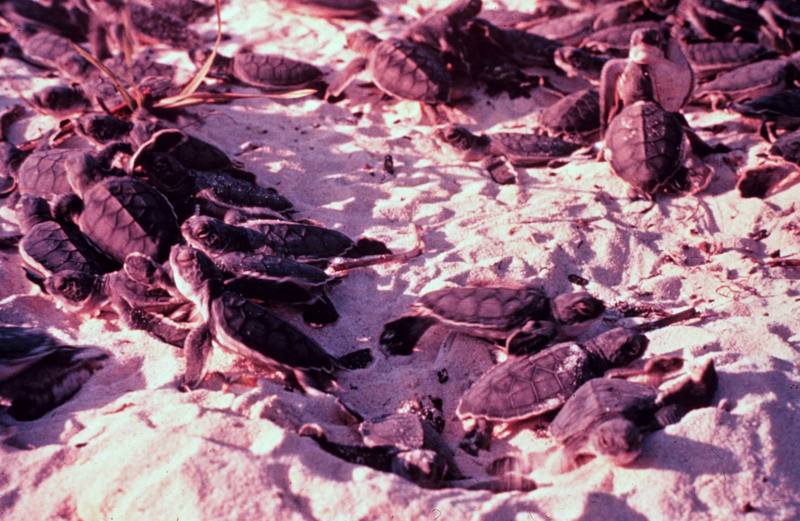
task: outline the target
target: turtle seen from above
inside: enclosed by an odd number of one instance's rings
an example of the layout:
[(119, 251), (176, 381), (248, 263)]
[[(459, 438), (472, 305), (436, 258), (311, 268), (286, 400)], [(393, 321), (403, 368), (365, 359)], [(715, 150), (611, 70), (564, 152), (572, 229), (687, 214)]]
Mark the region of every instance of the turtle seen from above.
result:
[(558, 335), (573, 336), (585, 329), (604, 312), (605, 306), (601, 301), (584, 292), (560, 294), (550, 299), (540, 286), (532, 285), (523, 288), (496, 287), (470, 287), (446, 288), (423, 294), (409, 313), (386, 324), (380, 337), (381, 344), (391, 355), (411, 355), (414, 347), (425, 332), (435, 324), (442, 324), (462, 333), (503, 343), (510, 354), (523, 354), (540, 350)]

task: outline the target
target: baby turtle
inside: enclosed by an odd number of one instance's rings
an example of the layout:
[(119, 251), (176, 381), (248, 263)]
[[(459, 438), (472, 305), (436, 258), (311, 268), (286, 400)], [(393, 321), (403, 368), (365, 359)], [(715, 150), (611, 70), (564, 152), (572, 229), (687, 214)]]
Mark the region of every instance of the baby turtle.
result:
[(796, 130), (785, 134), (773, 142), (770, 148), (769, 153), (773, 155), (778, 156), (786, 160), (794, 163), (800, 166), (800, 130)]
[(486, 135), (476, 135), (463, 127), (449, 126), (436, 132), (437, 137), (456, 150), (465, 161), (479, 161), (489, 172), (493, 180), (501, 184), (514, 183), (515, 179), (512, 169), (506, 167), (506, 160), (513, 166), (531, 167), (544, 165), (555, 159), (561, 158), (569, 155), (582, 146), (561, 138), (549, 136), (543, 133), (507, 133), (503, 132)]
[(37, 419), (68, 400), (77, 393), (86, 381), (102, 366), (102, 362), (108, 358), (108, 354), (96, 348), (80, 347), (65, 345), (41, 329), (7, 325), (0, 328), (0, 401), (10, 402), (7, 412), (16, 420), (29, 421)]
[(76, 81), (84, 81), (89, 76), (94, 73), (92, 65), (73, 49), (69, 40), (56, 34), (45, 31), (34, 32), (28, 28), (23, 28), (13, 33), (22, 48), (22, 56), (25, 60), (41, 67), (56, 70)]
[(659, 192), (700, 192), (711, 182), (713, 171), (696, 158), (691, 149), (690, 137), (680, 116), (666, 111), (657, 103), (650, 101), (639, 101), (624, 108), (620, 114), (612, 120), (606, 133), (604, 154), (615, 174), (630, 184), (643, 197), (651, 199)]
[[(183, 347), (184, 342), (190, 331), (190, 325), (181, 324), (171, 318), (184, 312), (189, 302), (185, 299), (178, 297), (158, 286), (144, 284), (129, 276), (125, 269), (105, 274), (64, 270), (56, 273), (46, 279), (44, 285), (48, 294), (54, 297), (61, 308), (73, 313), (94, 314), (107, 307), (113, 309), (128, 328), (136, 330), (144, 330), (161, 340), (177, 347)], [(126, 262), (126, 268), (130, 268)]]
[(556, 66), (569, 76), (582, 78), (595, 83), (599, 83), (603, 67), (610, 60), (607, 56), (594, 53), (578, 47), (564, 46), (555, 50), (553, 60)]
[(734, 103), (779, 93), (793, 83), (794, 79), (798, 77), (798, 63), (799, 56), (789, 59), (782, 58), (760, 61), (748, 64), (722, 74), (715, 79), (700, 86), (695, 93), (695, 101), (702, 101), (709, 100), (713, 110)]
[[(222, 79), (227, 82), (240, 83), (255, 87), (267, 93), (276, 94), (282, 94), (297, 91), (310, 87), (312, 91), (321, 86), (322, 71), (312, 64), (296, 60), (280, 55), (255, 53), (241, 48), (233, 57), (227, 57), (217, 54), (209, 76)], [(206, 52), (194, 55), (195, 63), (204, 63), (206, 56)]]
[(72, 223), (60, 223), (53, 219), (48, 203), (42, 198), (23, 195), (20, 204), (18, 217), (21, 229), (25, 235), (19, 244), (20, 255), (25, 265), (24, 269), (29, 280), (37, 284), (41, 285), (45, 278), (59, 271), (70, 270), (86, 273), (99, 273), (113, 268), (113, 262), (106, 258), (92, 246)]
[(287, 379), (302, 389), (305, 384), (324, 390), (331, 387), (333, 374), (336, 370), (345, 367), (353, 353), (341, 359), (334, 358), (314, 341), (288, 323), (272, 315), (268, 309), (232, 292), (223, 289), (219, 271), (205, 254), (188, 246), (175, 245), (170, 252), (169, 263), (177, 289), (193, 303), (205, 322), (189, 334), (184, 345), (187, 359), (184, 384), (191, 388), (196, 387), (204, 378), (206, 361), (212, 346), (239, 354), (255, 362), (283, 373)]
[(738, 42), (698, 42), (684, 45), (684, 51), (699, 81), (707, 81), (719, 75), (747, 64), (769, 58), (772, 53), (766, 48), (756, 43)]
[(745, 2), (718, 0), (681, 0), (676, 10), (676, 20), (679, 25), (689, 25), (693, 33), (702, 40), (719, 41), (734, 41), (736, 36), (746, 40), (754, 41), (759, 28), (764, 22), (754, 7), (752, 2)]
[(549, 298), (541, 287), (533, 285), (520, 288), (498, 287), (468, 287), (446, 288), (427, 293), (421, 297), (409, 313), (386, 324), (380, 337), (381, 344), (391, 355), (410, 355), (422, 335), (433, 325), (441, 324), (463, 333), (504, 343), (507, 350), (513, 354), (523, 354), (540, 350), (560, 333), (569, 336), (578, 334), (605, 311), (604, 303), (584, 292), (568, 293)]
[(179, 19), (190, 23), (207, 18), (213, 15), (215, 11), (215, 7), (214, 3), (205, 3), (194, 0), (150, 0), (149, 2), (155, 10), (166, 12)]
[(394, 97), (430, 104), (446, 102), (450, 99), (452, 80), (440, 53), (436, 49), (404, 39), (392, 38), (383, 41), (367, 31), (362, 30), (349, 34), (347, 38), (348, 47), (363, 56), (350, 62), (340, 74), (329, 84), (327, 97), (338, 97), (358, 74), (367, 69), (376, 85), (382, 91)]
[(655, 101), (668, 112), (678, 112), (691, 98), (694, 87), (694, 78), (692, 69), (682, 51), (680, 43), (675, 39), (670, 37), (668, 31), (660, 26), (655, 28), (638, 29), (631, 34), (629, 56), (627, 60), (611, 60), (603, 67), (600, 83), (600, 99), (601, 121), (604, 129), (623, 107), (641, 100)]
[(413, 414), (405, 413), (396, 413), (361, 422), (358, 428), (361, 437), (362, 445), (354, 445), (337, 441), (320, 424), (306, 424), (300, 427), (299, 434), (313, 438), (323, 450), (351, 463), (366, 465), (377, 470), (394, 473), (427, 488), (438, 488), (463, 477), (455, 462), (454, 455), (450, 448), (428, 422)]
[(226, 277), (225, 288), (247, 297), (266, 302), (278, 302), (300, 307), (303, 311), (303, 318), (306, 323), (313, 326), (321, 326), (335, 322), (339, 315), (333, 303), (325, 293), (327, 287), (340, 281), (341, 277), (334, 277), (317, 267), (277, 256), (260, 253), (231, 252), (213, 258), (214, 262)]
[(792, 129), (800, 126), (800, 89), (790, 89), (748, 101), (731, 105), (733, 110), (745, 116), (761, 119), (760, 133), (768, 142), (776, 138), (776, 128), (787, 128)]
[(580, 143), (592, 143), (599, 138), (601, 129), (600, 120), (600, 103), (597, 89), (589, 88), (570, 94), (542, 111), (539, 115), (538, 122), (543, 127), (551, 134), (564, 137)]
[[(644, 323), (631, 327), (617, 327), (580, 344), (567, 342), (554, 345), (536, 353), (520, 357), (512, 357), (488, 370), (463, 394), (456, 413), (460, 419), (474, 418), (478, 420), (479, 425), (478, 432), (492, 426), (489, 422), (502, 422), (506, 424), (542, 416), (560, 408), (571, 395), (586, 381), (601, 376), (610, 369), (625, 367), (643, 355), (649, 341), (643, 333), (699, 316), (694, 307), (648, 323)], [(655, 371), (662, 371), (662, 365), (652, 364), (648, 367)]]
[(758, 13), (765, 20), (765, 25), (760, 28), (759, 40), (772, 49), (784, 53), (800, 51), (800, 6), (792, 0), (766, 0), (759, 9)]
[(566, 402), (549, 427), (550, 432), (563, 449), (559, 470), (564, 471), (572, 470), (592, 457), (602, 457), (617, 465), (628, 465), (638, 457), (641, 451), (644, 434), (678, 422), (689, 410), (710, 405), (717, 388), (717, 374), (712, 360), (708, 359), (698, 372), (669, 385), (665, 392), (659, 392), (651, 386), (619, 379), (595, 378), (583, 384)]
[(78, 213), (77, 217), (71, 215), (83, 233), (102, 251), (122, 264), (129, 253), (138, 252), (150, 256), (159, 261), (166, 259), (170, 246), (178, 241), (179, 233), (175, 212), (166, 197), (142, 181), (129, 177), (103, 177), (107, 172), (100, 163), (88, 154), (71, 158), (67, 163), (67, 178), (76, 195), (63, 197), (56, 206), (70, 209), (59, 213)]
[(270, 220), (248, 221), (242, 226), (234, 226), (207, 216), (192, 216), (183, 223), (181, 230), (186, 242), (213, 257), (235, 251), (264, 253), (292, 258), (298, 261), (326, 264), (331, 260), (338, 257), (354, 258), (375, 255), (386, 255), (392, 253), (381, 241), (364, 238), (354, 241), (340, 232), (319, 226), (288, 221)]
[(281, 7), (296, 13), (324, 18), (362, 19), (360, 20), (370, 21), (381, 15), (380, 10), (374, 0), (270, 0), (276, 3)]
[(130, 121), (120, 119), (110, 115), (93, 113), (91, 114), (86, 114), (72, 120), (72, 127), (76, 133), (90, 141), (97, 146), (102, 147), (114, 142), (121, 140), (127, 137), (134, 126)]

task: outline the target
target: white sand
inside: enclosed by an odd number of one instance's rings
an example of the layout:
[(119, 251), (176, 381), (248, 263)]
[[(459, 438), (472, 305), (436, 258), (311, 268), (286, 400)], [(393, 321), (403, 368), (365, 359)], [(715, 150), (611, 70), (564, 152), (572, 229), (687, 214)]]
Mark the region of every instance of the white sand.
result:
[[(648, 355), (677, 352), (693, 363), (714, 356), (721, 380), (714, 407), (693, 411), (678, 423), (648, 437), (641, 458), (625, 469), (597, 461), (558, 477), (537, 468), (538, 491), (494, 495), (457, 489), (424, 490), (398, 477), (340, 461), (287, 429), (314, 420), (347, 437), (346, 419), (327, 401), (316, 405), (264, 379), (254, 388), (236, 386), (226, 391), (216, 382), (189, 395), (174, 388), (184, 366), (180, 351), (120, 325), (113, 315), (85, 320), (63, 314), (23, 278), (16, 254), (0, 256), (0, 321), (43, 326), (62, 338), (109, 348), (114, 358), (69, 402), (36, 422), (11, 423), (17, 434), (0, 447), (0, 519), (130, 520), (134, 519), (485, 520), (799, 519), (800, 408), (798, 270), (763, 265), (768, 253), (799, 254), (798, 185), (764, 200), (739, 198), (734, 171), (717, 156), (711, 160), (716, 180), (699, 197), (663, 198), (648, 212), (646, 202), (627, 199), (628, 187), (611, 173), (607, 164), (581, 159), (559, 169), (523, 169), (517, 185), (500, 187), (435, 143), (415, 104), (383, 100), (374, 90), (353, 86), (346, 101), (332, 106), (318, 100), (256, 101), (195, 109), (208, 123), (191, 131), (223, 147), (296, 203), (302, 214), (354, 236), (366, 234), (401, 250), (412, 245), (411, 222), (422, 226), (426, 252), (409, 263), (357, 270), (331, 292), (342, 318), (334, 325), (308, 333), (335, 355), (370, 346), (377, 360), (371, 367), (341, 376), (342, 398), (367, 417), (394, 411), (408, 400), (431, 395), (443, 399), (447, 441), (455, 446), (464, 433), (454, 413), (460, 395), (492, 362), (486, 343), (460, 335), (449, 349), (439, 350), (447, 332), (437, 327), (424, 336), (414, 356), (388, 358), (378, 349), (377, 338), (384, 322), (403, 313), (419, 294), (448, 285), (542, 281), (550, 291), (571, 290), (567, 275), (577, 274), (590, 280), (587, 289), (610, 304), (639, 303), (673, 311), (693, 305), (710, 315), (703, 321), (652, 332)], [(225, 31), (237, 36), (221, 50), (228, 54), (240, 43), (258, 41), (257, 51), (284, 53), (338, 70), (354, 55), (343, 49), (345, 32), (365, 26), (359, 22), (333, 23), (271, 11), (265, 2), (237, 2), (223, 10)], [(553, 97), (538, 92), (530, 99), (484, 98), (464, 110), (463, 120), (480, 130), (533, 128), (532, 116)], [(457, 449), (458, 464), (468, 473), (481, 475), (484, 464), (506, 453), (547, 451), (553, 444), (542, 432), (522, 427), (476, 459)], [(721, 133), (702, 135), (743, 150), (752, 164), (765, 146), (753, 135), (741, 135), (729, 113), (689, 114), (692, 125), (728, 124)], [(443, 3), (430, 2), (381, 3), (387, 16), (369, 26), (383, 36), (397, 32), (416, 10)], [(1, 71), (22, 75), (12, 83), (28, 95), (40, 82), (25, 67), (4, 58)], [(35, 136), (55, 121), (40, 117), (15, 127), (17, 141)], [(231, 355), (215, 353), (211, 368), (230, 372), (251, 369)], [(16, 95), (9, 81), (0, 82), (0, 105), (7, 106)], [(385, 154), (393, 155), (396, 173), (390, 176), (382, 167)], [(440, 385), (435, 372), (446, 367), (450, 381)], [(769, 234), (760, 241), (751, 236), (762, 228)]]

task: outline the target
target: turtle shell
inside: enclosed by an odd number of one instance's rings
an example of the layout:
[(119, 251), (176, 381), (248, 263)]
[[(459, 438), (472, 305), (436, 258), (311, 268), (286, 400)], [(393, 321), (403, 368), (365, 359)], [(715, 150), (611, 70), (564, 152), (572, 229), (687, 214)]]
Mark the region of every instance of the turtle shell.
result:
[(534, 166), (545, 163), (554, 158), (567, 156), (578, 149), (581, 145), (556, 137), (552, 137), (542, 133), (497, 133), (491, 135), (493, 150), (507, 157), (516, 166)]
[(212, 302), (209, 326), (215, 342), (223, 348), (269, 366), (277, 363), (300, 369), (313, 369), (331, 372), (335, 369), (335, 360), (318, 343), (304, 334), (288, 323), (276, 317), (266, 308), (231, 292), (225, 292)]
[(68, 39), (50, 32), (42, 31), (22, 41), (22, 45), (25, 56), (47, 67), (56, 69), (73, 78), (79, 78), (91, 69), (91, 65), (75, 51), (71, 47)]
[(305, 85), (322, 77), (322, 71), (315, 66), (311, 64), (291, 59), (280, 55), (262, 54), (247, 52), (241, 52), (234, 55), (232, 68), (234, 76), (241, 82), (260, 87), (297, 87)]
[(676, 116), (665, 111), (656, 102), (640, 101), (624, 108), (620, 114), (613, 119), (606, 133), (606, 148), (610, 154), (610, 164), (615, 174), (646, 194), (655, 194), (678, 174), (683, 164), (684, 132), (681, 123)]
[(65, 163), (67, 158), (75, 152), (71, 151), (54, 149), (34, 152), (23, 161), (18, 170), (18, 183), (20, 193), (52, 198), (57, 195), (71, 193), (71, 189), (66, 177)]
[(583, 384), (564, 405), (550, 425), (550, 432), (562, 445), (577, 448), (583, 445), (594, 427), (614, 418), (624, 418), (640, 426), (645, 426), (653, 420), (656, 409), (657, 390), (647, 385), (622, 379), (596, 378)]
[(152, 9), (136, 3), (128, 3), (131, 26), (137, 38), (144, 43), (164, 43), (171, 47), (181, 49), (190, 49), (202, 46), (202, 41), (198, 34), (187, 26), (183, 21), (165, 12)]
[(466, 287), (462, 288), (446, 288), (425, 294), (419, 300), (417, 306), (423, 314), (432, 316), (450, 326), (459, 326), (479, 331), (486, 329), (491, 330), (508, 331), (521, 325), (528, 320), (544, 320), (550, 317), (550, 301), (542, 289), (537, 287), (517, 288), (495, 287)]
[(740, 66), (766, 57), (770, 51), (759, 44), (742, 42), (702, 42), (685, 46), (685, 51), (695, 73), (702, 79), (706, 79)]
[(589, 136), (600, 130), (600, 114), (599, 95), (596, 89), (591, 88), (576, 92), (563, 98), (541, 112), (540, 123), (549, 130), (556, 133)]
[(62, 343), (42, 329), (18, 326), (2, 325), (0, 329), (0, 383), (14, 376), (43, 357), (62, 347)]
[(319, 226), (275, 220), (262, 220), (243, 223), (244, 227), (257, 231), (264, 235), (266, 244), (275, 254), (309, 261), (333, 258), (344, 255), (349, 251), (354, 248), (355, 244), (350, 238), (340, 232)]
[(71, 233), (55, 221), (46, 221), (33, 226), (25, 235), (19, 245), (20, 253), (25, 263), (40, 275), (45, 276), (64, 270), (73, 270), (85, 273), (98, 273), (102, 271), (101, 265), (95, 260), (99, 256), (78, 231)]
[(471, 417), (504, 422), (521, 420), (551, 412), (560, 408), (582, 383), (597, 375), (592, 368), (591, 357), (577, 344), (561, 343), (530, 356), (511, 358), (491, 368), (476, 381), (462, 396), (456, 413), (461, 419)]
[(365, 445), (370, 447), (383, 446), (391, 446), (403, 450), (422, 449), (425, 442), (425, 431), (421, 420), (418, 416), (408, 413), (399, 413), (362, 422), (359, 426)]
[(216, 257), (215, 262), (222, 270), (235, 276), (247, 275), (255, 277), (262, 277), (276, 281), (288, 280), (302, 286), (311, 287), (322, 287), (337, 280), (330, 276), (323, 270), (317, 267), (281, 257), (262, 253), (232, 252)]
[(732, 101), (739, 101), (777, 93), (785, 88), (787, 73), (787, 61), (782, 59), (772, 59), (745, 65), (725, 73), (713, 80), (701, 86), (696, 93), (696, 97), (702, 97), (709, 94), (720, 94)]
[(446, 66), (439, 53), (434, 49), (405, 40), (394, 38), (390, 38), (377, 44), (370, 55), (369, 65), (375, 84), (384, 92), (399, 98), (431, 103), (448, 101), (452, 81), (447, 71)]
[(362, 18), (366, 20), (370, 20), (376, 17), (380, 14), (380, 10), (374, 0), (278, 0), (280, 4), (292, 11), (304, 14), (323, 17), (338, 18)]
[(171, 245), (178, 241), (180, 236), (173, 208), (161, 193), (144, 183), (135, 179), (123, 177), (106, 179), (94, 185), (83, 194), (84, 208), (77, 222), (85, 235), (105, 253), (122, 263), (129, 253), (138, 252), (162, 261), (166, 259)]

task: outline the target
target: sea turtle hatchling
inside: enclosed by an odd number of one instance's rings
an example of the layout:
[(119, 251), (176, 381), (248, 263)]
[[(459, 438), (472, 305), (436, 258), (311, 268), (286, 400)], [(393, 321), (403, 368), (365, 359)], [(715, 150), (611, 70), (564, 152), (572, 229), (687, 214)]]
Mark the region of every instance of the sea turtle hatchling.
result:
[(90, 241), (106, 254), (122, 264), (129, 253), (139, 252), (161, 261), (166, 259), (170, 246), (178, 241), (180, 235), (174, 210), (165, 196), (144, 182), (130, 177), (106, 177), (107, 170), (88, 153), (68, 159), (66, 167), (69, 184), (75, 193), (61, 198), (57, 204), (58, 214), (71, 217)]
[(302, 388), (306, 385), (323, 390), (330, 388), (335, 370), (352, 367), (351, 362), (356, 359), (363, 360), (362, 350), (338, 359), (329, 354), (316, 342), (288, 323), (275, 316), (266, 308), (222, 287), (222, 280), (218, 269), (205, 254), (189, 246), (175, 245), (170, 252), (169, 263), (177, 289), (188, 299), (193, 302), (204, 323), (190, 332), (184, 345), (186, 356), (186, 370), (183, 384), (190, 388), (196, 387), (203, 380), (207, 357), (212, 347), (219, 348), (241, 355), (259, 364), (280, 372), (291, 382)]
[(562, 136), (576, 142), (585, 143), (592, 143), (600, 137), (601, 128), (600, 119), (600, 106), (598, 90), (594, 88), (587, 88), (566, 96), (539, 113), (537, 118), (539, 125), (553, 135)]
[(711, 181), (713, 172), (711, 168), (699, 161), (691, 149), (695, 146), (683, 119), (678, 115), (668, 112), (652, 101), (640, 101), (625, 107), (611, 122), (606, 133), (605, 147), (603, 153), (610, 164), (613, 172), (631, 185), (643, 197), (651, 199), (659, 192), (685, 192), (696, 193), (706, 188)]
[(720, 75), (715, 79), (700, 86), (695, 93), (694, 102), (703, 102), (710, 101), (713, 111), (728, 104), (749, 100), (778, 93), (784, 90), (799, 77), (800, 63), (800, 52), (788, 58), (779, 58), (759, 61), (741, 66)]
[(745, 116), (761, 119), (760, 133), (768, 142), (776, 138), (776, 128), (783, 128), (793, 129), (800, 126), (800, 89), (788, 89), (783, 91), (732, 105), (731, 109)]
[(108, 354), (100, 349), (65, 345), (42, 329), (8, 325), (2, 325), (0, 329), (0, 391), (0, 401), (8, 405), (7, 413), (17, 420), (28, 421), (37, 419), (74, 396), (88, 379), (102, 366), (102, 362), (108, 358)]
[(190, 304), (186, 299), (174, 295), (177, 291), (170, 292), (161, 287), (143, 283), (128, 275), (129, 266), (127, 262), (124, 269), (105, 274), (67, 270), (60, 271), (47, 278), (44, 283), (47, 293), (55, 299), (59, 307), (71, 313), (94, 314), (108, 307), (114, 310), (128, 328), (136, 330), (144, 330), (160, 340), (181, 348), (191, 329), (191, 324), (187, 324), (185, 319), (191, 318)]
[(63, 118), (77, 114), (81, 114), (87, 112), (91, 107), (91, 103), (81, 88), (77, 86), (56, 85), (56, 86), (47, 87), (33, 94), (32, 99), (32, 105), (41, 112), (54, 117)]
[(604, 312), (605, 306), (601, 301), (584, 292), (568, 293), (549, 298), (542, 288), (537, 285), (531, 285), (520, 288), (504, 287), (458, 287), (441, 289), (422, 295), (409, 313), (386, 324), (380, 336), (380, 343), (392, 355), (409, 355), (423, 334), (435, 324), (441, 324), (463, 333), (502, 342), (511, 354), (523, 354), (540, 350), (560, 333), (566, 336), (572, 336), (580, 333)]
[(481, 165), (485, 167), (494, 181), (503, 184), (516, 182), (513, 169), (507, 167), (506, 161), (514, 166), (525, 167), (532, 167), (545, 165), (556, 159), (566, 157), (582, 146), (558, 137), (553, 137), (543, 133), (517, 133), (501, 132), (485, 135), (476, 135), (463, 127), (449, 126), (436, 132), (436, 136), (453, 148), (466, 161), (481, 161)]
[(347, 35), (347, 47), (362, 55), (349, 63), (345, 68), (329, 85), (326, 97), (338, 97), (358, 74), (365, 70), (369, 72), (376, 86), (382, 91), (396, 98), (421, 102), (425, 106), (446, 102), (450, 100), (452, 85), (452, 79), (440, 52), (436, 49), (401, 38), (391, 38), (383, 40), (364, 30), (360, 30)]
[(717, 388), (717, 375), (712, 359), (708, 360), (692, 374), (666, 385), (665, 390), (660, 392), (652, 386), (620, 379), (597, 378), (587, 381), (569, 398), (549, 426), (550, 433), (563, 448), (559, 463), (554, 466), (561, 471), (572, 470), (590, 458), (601, 457), (617, 465), (628, 465), (638, 457), (641, 451), (644, 434), (664, 427), (680, 420), (689, 410), (710, 405)]
[(476, 429), (470, 432), (462, 445), (466, 451), (472, 442), (469, 437), (483, 437), (495, 421), (505, 425), (533, 418), (538, 418), (559, 409), (574, 392), (586, 381), (602, 376), (609, 369), (625, 367), (642, 356), (648, 345), (648, 338), (642, 333), (681, 321), (697, 317), (697, 312), (692, 308), (651, 322), (629, 327), (616, 327), (582, 343), (562, 342), (528, 356), (512, 357), (492, 367), (470, 386), (461, 398), (456, 413), (460, 420), (477, 420)]
[(24, 264), (23, 268), (29, 280), (41, 285), (45, 278), (59, 271), (70, 270), (86, 273), (100, 273), (114, 268), (114, 263), (96, 250), (73, 224), (58, 222), (52, 217), (48, 203), (42, 198), (27, 195), (23, 195), (19, 204), (18, 219), (24, 236), (19, 244), (19, 252)]
[(181, 232), (188, 243), (213, 257), (235, 251), (265, 253), (287, 257), (302, 262), (326, 264), (335, 258), (342, 257), (354, 258), (377, 255), (390, 255), (391, 251), (380, 241), (364, 238), (354, 241), (340, 232), (315, 225), (279, 220), (266, 220), (248, 221), (239, 226), (229, 224), (208, 216), (191, 216), (181, 225)]
[(694, 77), (692, 69), (681, 48), (681, 44), (662, 27), (635, 30), (630, 37), (630, 49), (628, 58), (624, 60), (611, 60), (603, 66), (600, 82), (600, 99), (601, 121), (604, 130), (623, 107), (641, 100), (655, 101), (668, 112), (678, 112), (691, 98), (694, 88)]
[(766, 48), (756, 43), (740, 42), (700, 42), (684, 44), (683, 50), (692, 67), (699, 81), (708, 81), (719, 75), (747, 64), (769, 58), (772, 53)]
[(328, 432), (324, 426), (315, 423), (302, 425), (298, 432), (302, 436), (312, 437), (323, 450), (348, 462), (366, 465), (380, 471), (391, 472), (427, 488), (439, 488), (463, 477), (455, 462), (453, 451), (442, 439), (430, 423), (414, 414), (406, 413), (396, 413), (363, 421), (358, 426), (360, 444), (335, 439), (335, 432)]
[[(312, 64), (292, 59), (281, 55), (255, 53), (244, 48), (237, 51), (231, 58), (217, 54), (208, 77), (220, 78), (228, 82), (239, 83), (255, 87), (266, 93), (275, 94), (283, 94), (294, 93), (301, 94), (305, 92), (312, 93), (320, 88), (325, 89), (321, 79), (323, 72)], [(206, 60), (207, 52), (193, 54), (194, 62), (201, 64)]]

